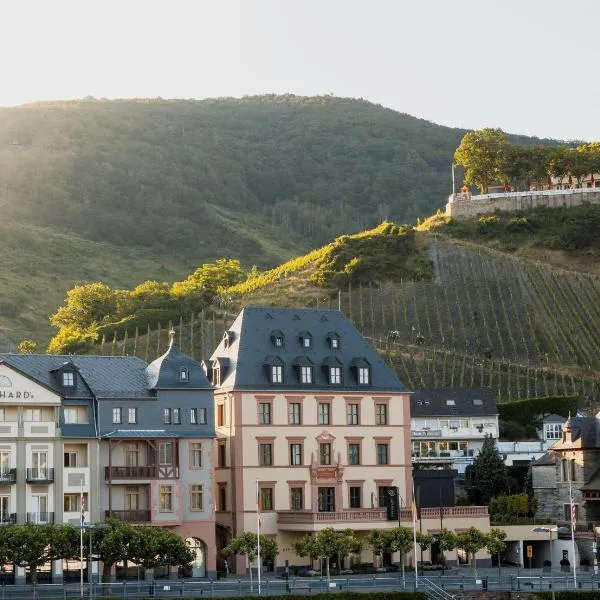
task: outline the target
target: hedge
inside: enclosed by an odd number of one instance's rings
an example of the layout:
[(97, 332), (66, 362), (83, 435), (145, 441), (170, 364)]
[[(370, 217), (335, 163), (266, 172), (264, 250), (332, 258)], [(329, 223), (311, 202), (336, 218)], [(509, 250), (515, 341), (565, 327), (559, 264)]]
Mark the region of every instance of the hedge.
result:
[(557, 591), (553, 593), (551, 592), (539, 592), (534, 595), (542, 600), (600, 600), (600, 591), (579, 591)]
[(575, 414), (577, 409), (579, 396), (553, 396), (549, 397), (541, 397), (498, 404), (499, 418), (507, 421), (511, 421), (526, 425), (532, 423), (535, 419), (548, 414), (556, 414), (567, 417), (570, 412)]

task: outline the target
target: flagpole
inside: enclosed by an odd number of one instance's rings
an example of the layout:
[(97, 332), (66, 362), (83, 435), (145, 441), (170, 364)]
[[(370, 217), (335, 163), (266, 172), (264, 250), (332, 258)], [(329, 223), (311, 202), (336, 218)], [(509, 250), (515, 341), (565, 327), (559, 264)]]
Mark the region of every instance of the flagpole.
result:
[(453, 200), (456, 192), (455, 179), (455, 166), (453, 161), (452, 164), (452, 192), (453, 198)]
[(258, 594), (261, 595), (261, 565), (260, 542), (260, 528), (261, 524), (260, 507), (259, 485), (259, 481), (260, 480), (256, 479), (257, 518), (257, 566), (258, 588)]
[(573, 559), (573, 566), (574, 588), (577, 589), (577, 578), (576, 565), (575, 542), (575, 527), (576, 523), (575, 508), (575, 504), (573, 503), (572, 490), (572, 485), (571, 478), (569, 478), (569, 491), (571, 514), (571, 536)]
[(413, 526), (413, 532), (414, 554), (415, 582), (415, 589), (418, 588), (418, 567), (417, 540), (416, 529), (417, 513), (414, 484), (414, 479), (412, 485), (412, 504)]

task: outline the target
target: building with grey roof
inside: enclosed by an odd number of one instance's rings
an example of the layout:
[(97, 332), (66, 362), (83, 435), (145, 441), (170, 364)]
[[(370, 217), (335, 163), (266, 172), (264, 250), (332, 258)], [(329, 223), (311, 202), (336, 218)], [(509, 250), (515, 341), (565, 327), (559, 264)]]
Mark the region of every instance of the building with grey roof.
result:
[[(0, 523), (79, 523), (83, 512), (87, 522), (96, 523), (112, 517), (127, 522), (167, 527), (184, 537), (196, 555), (192, 573), (198, 577), (214, 576), (216, 568), (214, 505), (212, 473), (212, 451), (215, 435), (214, 390), (200, 364), (179, 351), (172, 339), (168, 351), (149, 365), (136, 357), (0, 354)], [(62, 577), (62, 562), (49, 571), (57, 581)], [(24, 580), (25, 572), (19, 567), (14, 575), (16, 582)]]

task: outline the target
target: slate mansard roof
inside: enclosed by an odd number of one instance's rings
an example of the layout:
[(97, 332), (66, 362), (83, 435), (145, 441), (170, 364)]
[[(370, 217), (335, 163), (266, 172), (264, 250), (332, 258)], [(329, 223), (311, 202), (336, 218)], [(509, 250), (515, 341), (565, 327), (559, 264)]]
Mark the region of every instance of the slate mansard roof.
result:
[(498, 415), (497, 405), (492, 391), (487, 388), (439, 388), (437, 389), (428, 389), (415, 391), (411, 398), (411, 417), (464, 416), (476, 417), (481, 416), (494, 416)]
[[(120, 356), (9, 354), (0, 354), (0, 362), (13, 368), (32, 380), (66, 398), (89, 399), (95, 397), (100, 399), (155, 398), (157, 389), (212, 389), (201, 366), (192, 358), (180, 352), (172, 343), (165, 354), (149, 364), (136, 357)], [(74, 387), (64, 387), (56, 373), (71, 371), (77, 375)], [(186, 372), (186, 378), (182, 381), (181, 374), (183, 368)]]
[[(235, 389), (280, 390), (349, 391), (368, 391), (377, 393), (409, 391), (342, 312), (335, 310), (292, 308), (268, 308), (244, 307), (212, 355), (207, 369), (218, 368), (222, 370), (220, 386)], [(283, 383), (272, 383), (268, 376), (268, 366), (279, 365), (283, 367)], [(326, 369), (332, 366), (340, 366), (342, 377), (340, 384), (329, 384)], [(302, 366), (313, 366), (313, 379), (312, 383), (301, 383), (297, 373)], [(369, 384), (358, 384), (356, 372), (361, 367), (369, 368)], [(305, 346), (304, 341), (308, 336), (310, 346)]]
[[(27, 377), (54, 391), (58, 394), (66, 397), (89, 398), (93, 396), (100, 398), (137, 398), (150, 396), (145, 370), (147, 365), (143, 360), (133, 357), (70, 355), (42, 355), (0, 354), (0, 361), (14, 368)], [(76, 380), (76, 386), (72, 389), (63, 387), (54, 373), (58, 370), (68, 370), (72, 370), (80, 375)]]

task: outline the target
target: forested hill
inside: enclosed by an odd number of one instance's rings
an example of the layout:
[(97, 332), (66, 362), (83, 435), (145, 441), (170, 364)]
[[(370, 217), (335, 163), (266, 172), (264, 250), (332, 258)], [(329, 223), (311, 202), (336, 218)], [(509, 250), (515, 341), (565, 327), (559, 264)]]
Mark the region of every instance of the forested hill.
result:
[[(0, 109), (1, 202), (3, 215), (39, 225), (68, 230), (92, 239), (130, 245), (150, 246), (167, 253), (187, 252), (194, 261), (226, 255), (241, 255), (265, 265), (281, 259), (279, 244), (293, 253), (328, 241), (339, 234), (361, 230), (387, 219), (413, 223), (418, 216), (427, 215), (443, 203), (450, 187), (449, 168), (451, 157), (464, 131), (446, 128), (363, 101), (330, 97), (263, 96), (250, 98), (197, 101), (78, 101)], [(273, 240), (274, 246), (263, 245), (264, 234)]]
[(0, 272), (0, 340), (3, 327), (11, 329), (10, 338), (45, 337), (49, 332), (47, 318), (76, 282), (101, 280), (112, 286), (132, 287), (146, 279), (179, 280), (202, 263), (222, 256), (240, 258), (245, 266), (271, 267), (343, 234), (359, 231), (380, 223), (385, 218), (410, 223), (443, 205), (450, 188), (449, 165), (464, 130), (446, 128), (363, 101), (330, 97), (261, 96), (242, 99), (113, 101), (91, 100), (39, 104), (0, 109), (0, 235), (4, 267)]

